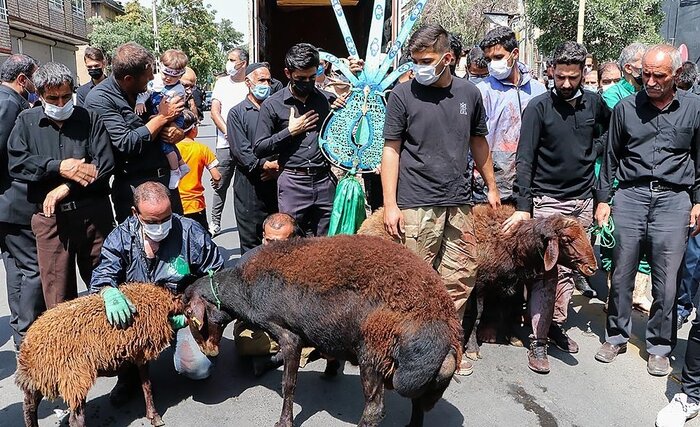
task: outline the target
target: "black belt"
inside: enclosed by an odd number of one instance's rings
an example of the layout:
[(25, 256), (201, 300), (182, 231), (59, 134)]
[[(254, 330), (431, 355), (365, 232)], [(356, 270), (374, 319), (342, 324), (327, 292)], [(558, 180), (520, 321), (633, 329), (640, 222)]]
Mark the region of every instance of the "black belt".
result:
[[(99, 204), (108, 201), (107, 195), (103, 198), (88, 198), (64, 203), (60, 203), (56, 205), (56, 212), (68, 212), (73, 211), (84, 208), (90, 206), (99, 206)], [(39, 205), (39, 209), (43, 211), (43, 205)]]
[(330, 169), (327, 167), (309, 167), (305, 168), (289, 167), (284, 166), (282, 170), (293, 174), (300, 175), (317, 175), (330, 172)]
[(127, 171), (120, 171), (120, 175), (124, 178), (132, 178), (136, 179), (149, 178), (161, 178), (166, 176), (170, 176), (170, 170), (167, 168), (156, 168), (158, 169), (145, 170), (129, 172)]
[(686, 186), (675, 184), (666, 183), (658, 180), (652, 180), (650, 181), (643, 181), (628, 183), (620, 183), (620, 188), (638, 187), (647, 188), (652, 192), (669, 191), (689, 191), (689, 188)]

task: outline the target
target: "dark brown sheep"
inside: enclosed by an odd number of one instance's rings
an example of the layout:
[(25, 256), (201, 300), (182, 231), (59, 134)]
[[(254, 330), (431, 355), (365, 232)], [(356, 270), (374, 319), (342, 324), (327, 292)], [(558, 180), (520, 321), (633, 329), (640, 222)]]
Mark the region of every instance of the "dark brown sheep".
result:
[[(557, 215), (520, 222), (514, 232), (508, 237), (501, 232), (503, 222), (515, 211), (514, 207), (506, 204), (495, 210), (488, 205), (476, 205), (473, 210), (474, 225), (478, 246), (477, 262), (478, 268), (474, 296), (470, 297), (468, 313), (465, 319), (465, 333), (469, 338), (467, 344), (467, 354), (472, 358), (477, 358), (479, 350), (476, 331), (479, 325), (482, 310), (489, 314), (517, 305), (523, 294), (524, 287), (529, 285), (535, 278), (543, 275), (554, 287), (556, 283), (555, 265), (559, 264), (581, 272), (587, 276), (594, 274), (597, 267), (595, 256), (584, 228), (574, 219), (561, 215)], [(357, 234), (373, 235), (391, 239), (383, 227), (383, 210), (378, 210), (363, 223)], [(515, 299), (504, 305), (503, 301), (510, 298)]]
[(283, 390), (284, 403), (278, 427), (293, 426), (293, 398), (301, 349), (304, 344), (314, 346), (323, 354), (359, 365), (366, 405), (359, 426), (376, 426), (384, 416), (383, 399), (385, 386), (412, 400), (413, 407), (410, 426), (422, 426), (424, 412), (432, 408), (446, 389), (461, 359), (462, 329), (454, 307), (437, 273), (408, 250), (397, 244), (369, 236), (337, 236), (328, 238), (299, 239), (273, 243), (263, 248), (242, 266), (216, 273), (211, 282), (209, 278), (200, 279), (188, 288), (185, 294), (186, 311), (195, 337), (204, 351), (216, 351), (206, 325), (224, 325), (234, 318), (245, 320), (271, 333), (279, 342), (284, 363)]
[(108, 323), (102, 298), (96, 294), (85, 296), (62, 303), (47, 311), (35, 321), (28, 331), (20, 349), (14, 382), (24, 391), (24, 417), (26, 426), (38, 427), (37, 410), (43, 395), (51, 400), (62, 397), (70, 409), (70, 426), (85, 426), (85, 403), (88, 392), (98, 376), (114, 376), (124, 363), (136, 364), (139, 368), (146, 406), (146, 416), (154, 426), (164, 425), (154, 406), (147, 369), (147, 362), (155, 359), (171, 343), (173, 332), (167, 317), (184, 311), (181, 300), (165, 288), (151, 284), (129, 283), (119, 288), (130, 299), (137, 309), (133, 324), (125, 329), (116, 329)]

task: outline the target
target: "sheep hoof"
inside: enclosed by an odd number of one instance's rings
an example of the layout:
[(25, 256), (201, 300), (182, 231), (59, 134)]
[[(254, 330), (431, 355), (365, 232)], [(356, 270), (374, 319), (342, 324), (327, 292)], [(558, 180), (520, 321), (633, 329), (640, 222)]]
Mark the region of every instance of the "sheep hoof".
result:
[(525, 346), (522, 340), (519, 338), (515, 336), (513, 336), (509, 338), (509, 341), (510, 345), (517, 347), (523, 347)]
[(468, 359), (476, 361), (476, 360), (481, 359), (481, 356), (479, 351), (475, 351), (477, 352), (466, 352), (465, 355)]
[(151, 422), (152, 426), (156, 427), (160, 427), (165, 425), (165, 424), (162, 419), (158, 414), (151, 419)]

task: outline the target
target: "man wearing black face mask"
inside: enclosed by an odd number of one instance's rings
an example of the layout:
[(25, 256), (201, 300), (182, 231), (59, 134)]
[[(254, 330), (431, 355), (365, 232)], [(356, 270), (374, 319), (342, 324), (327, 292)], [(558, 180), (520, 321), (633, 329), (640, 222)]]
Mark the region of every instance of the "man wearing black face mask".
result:
[(647, 46), (641, 43), (633, 43), (622, 50), (619, 58), (618, 63), (622, 70), (622, 79), (609, 89), (603, 93), (603, 99), (608, 107), (612, 110), (619, 101), (628, 96), (637, 93), (642, 87), (642, 57)]
[(106, 61), (103, 52), (99, 48), (91, 47), (87, 47), (84, 56), (84, 62), (91, 79), (86, 83), (80, 86), (76, 91), (76, 105), (82, 106), (83, 105), (88, 94), (96, 85), (106, 79), (106, 75), (104, 73), (104, 69), (106, 66)]
[(316, 73), (320, 62), (318, 50), (310, 44), (300, 43), (290, 48), (285, 59), (285, 73), (290, 82), (289, 86), (271, 96), (261, 105), (253, 151), (258, 158), (279, 154), (278, 163), (282, 171), (278, 179), (278, 199), (279, 211), (291, 214), (307, 235), (325, 235), (328, 229), (335, 191), (335, 182), (330, 172), (330, 168), (319, 147), (318, 142), (320, 127), (330, 112), (331, 95), (316, 89), (315, 84)]
[[(530, 100), (523, 114), (520, 136), (516, 154), (516, 176), (513, 188), (517, 210), (504, 224), (504, 233), (511, 233), (520, 221), (536, 217), (544, 217), (559, 213), (575, 218), (585, 227), (591, 226), (593, 218), (593, 195), (595, 159), (602, 154), (605, 143), (602, 135), (608, 126), (610, 113), (597, 93), (582, 90), (586, 49), (580, 44), (570, 41), (562, 44), (555, 49), (553, 59), (555, 88)], [(568, 304), (574, 289), (574, 276), (571, 270), (557, 266), (548, 273), (556, 285), (556, 290), (547, 287), (548, 281), (536, 280), (529, 290), (529, 301), (533, 332), (528, 359), (530, 369), (539, 373), (549, 373), (547, 353), (548, 340), (561, 350), (570, 353), (578, 353), (578, 345), (567, 336), (563, 326), (567, 316)]]

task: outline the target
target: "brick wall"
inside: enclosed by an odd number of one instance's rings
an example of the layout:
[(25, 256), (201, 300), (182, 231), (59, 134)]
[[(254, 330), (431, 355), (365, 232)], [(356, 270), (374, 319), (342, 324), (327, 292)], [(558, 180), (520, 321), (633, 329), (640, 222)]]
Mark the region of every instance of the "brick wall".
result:
[(9, 26), (7, 22), (0, 21), (0, 53), (11, 53), (11, 41), (9, 31)]

